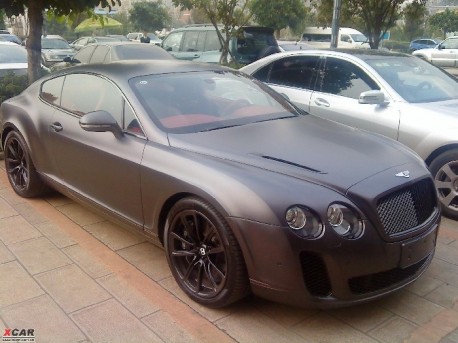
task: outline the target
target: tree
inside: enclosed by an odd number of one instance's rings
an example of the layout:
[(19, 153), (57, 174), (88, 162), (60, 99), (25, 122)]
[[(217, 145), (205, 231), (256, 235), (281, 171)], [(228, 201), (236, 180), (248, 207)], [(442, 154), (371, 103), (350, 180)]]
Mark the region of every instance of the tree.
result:
[(160, 30), (167, 26), (171, 20), (171, 19), (166, 9), (160, 0), (156, 2), (149, 2), (145, 1), (139, 2), (134, 3), (132, 8), (129, 12), (130, 16), (130, 20), (135, 30), (144, 31), (149, 31)]
[[(395, 25), (396, 21), (400, 18), (402, 11), (401, 6), (409, 0), (342, 0), (342, 9), (341, 13), (342, 17), (341, 24), (348, 23), (353, 27), (352, 23), (357, 23), (362, 26), (361, 29), (369, 38), (369, 43), (372, 49), (377, 49), (383, 36), (389, 29)], [(333, 0), (322, 0), (324, 1), (315, 0), (314, 4), (318, 11), (317, 17), (321, 24), (326, 21), (326, 26), (330, 26), (332, 19), (332, 4)], [(427, 0), (413, 0), (412, 3), (417, 3), (424, 6)]]
[(43, 27), (43, 13), (46, 9), (51, 10), (57, 15), (67, 15), (73, 12), (84, 12), (100, 4), (103, 7), (110, 7), (121, 3), (121, 0), (83, 0), (73, 1), (51, 0), (0, 0), (0, 9), (4, 9), (8, 16), (23, 14), (27, 13), (30, 25), (30, 31), (27, 39), (26, 46), (28, 53), (28, 78), (30, 83), (39, 78), (41, 70), (41, 38)]
[(403, 29), (405, 38), (409, 41), (413, 40), (414, 38), (419, 37), (423, 35), (425, 29), (424, 25), (427, 12), (426, 7), (420, 3), (414, 2), (406, 5), (403, 10), (404, 24)]
[(458, 31), (458, 15), (455, 11), (451, 11), (447, 8), (444, 12), (437, 13), (430, 17), (429, 20), (430, 25), (438, 28), (442, 31), (445, 39), (447, 32), (453, 32)]
[(259, 24), (273, 28), (276, 32), (277, 39), (279, 36), (280, 30), (288, 27), (294, 30), (302, 23), (307, 14), (307, 10), (303, 0), (285, 0), (281, 1), (265, 0), (252, 0), (250, 4), (250, 9), (253, 15), (253, 19)]
[(209, 19), (211, 23), (215, 28), (222, 47), (221, 54), (220, 63), (224, 64), (228, 64), (229, 45), (231, 38), (241, 34), (242, 26), (247, 24), (251, 18), (251, 14), (245, 14), (248, 9), (251, 0), (172, 0), (175, 6), (180, 7), (187, 10), (198, 9), (202, 10)]

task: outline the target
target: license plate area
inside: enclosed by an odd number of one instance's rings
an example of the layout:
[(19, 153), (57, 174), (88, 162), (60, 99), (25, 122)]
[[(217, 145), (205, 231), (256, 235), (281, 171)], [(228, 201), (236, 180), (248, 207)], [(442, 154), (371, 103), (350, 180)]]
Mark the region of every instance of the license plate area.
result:
[(410, 241), (402, 243), (401, 248), (401, 252), (400, 267), (405, 268), (410, 266), (421, 260), (433, 252), (435, 247), (437, 234), (437, 225), (433, 230), (428, 233), (427, 234)]

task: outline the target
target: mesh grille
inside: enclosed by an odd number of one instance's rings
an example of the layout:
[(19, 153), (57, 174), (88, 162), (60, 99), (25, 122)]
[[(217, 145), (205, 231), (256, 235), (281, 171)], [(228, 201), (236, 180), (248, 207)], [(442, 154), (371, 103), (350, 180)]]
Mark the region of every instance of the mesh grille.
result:
[(362, 294), (377, 291), (395, 284), (400, 282), (416, 274), (421, 267), (425, 264), (429, 257), (426, 258), (404, 269), (396, 268), (386, 271), (374, 274), (361, 276), (349, 279), (349, 286), (351, 291), (356, 294)]
[(331, 285), (324, 262), (320, 256), (314, 253), (306, 252), (302, 252), (300, 256), (303, 275), (306, 286), (309, 292), (314, 296), (327, 296), (331, 294)]
[(425, 222), (431, 215), (434, 211), (436, 203), (434, 186), (430, 180), (422, 180), (407, 188), (402, 189), (381, 198), (378, 203), (377, 207), (377, 211), (381, 222), (387, 235), (392, 236), (409, 230)]

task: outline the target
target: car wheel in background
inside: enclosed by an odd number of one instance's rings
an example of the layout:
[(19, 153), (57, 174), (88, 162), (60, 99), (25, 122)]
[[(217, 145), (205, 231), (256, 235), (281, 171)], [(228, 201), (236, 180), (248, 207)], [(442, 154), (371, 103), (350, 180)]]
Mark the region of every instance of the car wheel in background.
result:
[(209, 204), (197, 198), (191, 197), (182, 199), (174, 205), (168, 216), (165, 231), (165, 247), (167, 259), (173, 275), (179, 286), (190, 298), (203, 305), (216, 308), (225, 306), (240, 299), (249, 293), (249, 287), (246, 269), (241, 250), (230, 228), (222, 216)]
[(434, 159), (430, 165), (430, 169), (434, 179), (436, 188), (438, 191), (439, 198), (442, 206), (442, 211), (444, 215), (454, 219), (458, 219), (458, 149), (453, 149), (443, 153)]
[(49, 190), (46, 184), (44, 184), (37, 172), (30, 157), (29, 150), (22, 136), (16, 131), (12, 131), (7, 134), (4, 146), (4, 156), (6, 172), (10, 183), (16, 193), (23, 197), (33, 197), (41, 195)]

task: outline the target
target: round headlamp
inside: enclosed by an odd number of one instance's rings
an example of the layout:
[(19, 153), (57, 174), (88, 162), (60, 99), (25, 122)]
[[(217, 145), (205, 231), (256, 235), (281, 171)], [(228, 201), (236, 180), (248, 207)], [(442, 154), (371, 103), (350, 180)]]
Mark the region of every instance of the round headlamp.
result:
[(298, 206), (293, 206), (287, 209), (285, 216), (285, 219), (289, 227), (297, 234), (304, 238), (313, 239), (321, 237), (324, 231), (324, 228), (318, 216), (308, 209), (304, 207)]
[(364, 230), (364, 224), (362, 220), (349, 208), (341, 204), (334, 203), (329, 206), (327, 212), (328, 222), (337, 234), (345, 238), (350, 239), (354, 239), (358, 238), (363, 234)]

